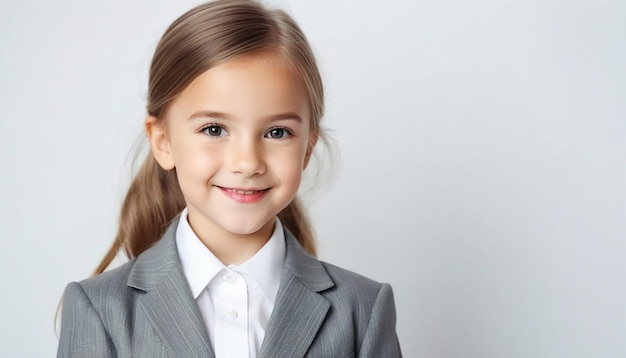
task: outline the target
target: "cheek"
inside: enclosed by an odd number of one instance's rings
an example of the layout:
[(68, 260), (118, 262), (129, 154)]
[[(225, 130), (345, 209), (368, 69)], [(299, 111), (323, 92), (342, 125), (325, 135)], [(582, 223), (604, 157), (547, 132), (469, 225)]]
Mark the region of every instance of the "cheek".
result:
[(304, 161), (305, 151), (298, 148), (292, 152), (281, 156), (276, 160), (275, 167), (276, 172), (281, 178), (283, 185), (297, 188), (299, 185), (302, 177)]
[(174, 152), (174, 160), (179, 176), (191, 180), (205, 180), (207, 177), (212, 176), (219, 166), (219, 153), (214, 149), (204, 148), (200, 145), (187, 145), (177, 148)]

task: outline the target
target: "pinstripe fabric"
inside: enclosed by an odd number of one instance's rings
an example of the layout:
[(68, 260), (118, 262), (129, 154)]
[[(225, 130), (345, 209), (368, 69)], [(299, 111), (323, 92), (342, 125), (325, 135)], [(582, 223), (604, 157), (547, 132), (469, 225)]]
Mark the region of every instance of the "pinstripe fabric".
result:
[[(115, 269), (78, 283), (70, 283), (67, 287), (64, 296), (58, 357), (214, 357), (204, 325), (183, 273), (175, 243), (176, 218), (158, 243), (137, 258)], [(402, 357), (395, 330), (395, 309), (391, 287), (318, 260), (306, 254), (290, 233), (286, 231), (287, 254), (285, 267), (274, 309), (269, 321), (259, 356), (264, 358), (277, 357)]]

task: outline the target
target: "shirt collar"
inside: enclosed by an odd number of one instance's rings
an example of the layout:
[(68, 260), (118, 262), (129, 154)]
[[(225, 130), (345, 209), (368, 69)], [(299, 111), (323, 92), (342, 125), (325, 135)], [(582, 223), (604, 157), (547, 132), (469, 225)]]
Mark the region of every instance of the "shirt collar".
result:
[(235, 270), (243, 273), (254, 280), (261, 289), (264, 294), (270, 301), (273, 305), (278, 290), (286, 255), (286, 247), (283, 227), (281, 221), (276, 217), (273, 233), (268, 241), (255, 255), (239, 266), (229, 266)]
[[(201, 241), (190, 226), (188, 220), (188, 211), (186, 207), (181, 214), (178, 226), (176, 230), (176, 243), (184, 274), (189, 284), (194, 300), (198, 297), (210, 282), (220, 271), (226, 267)], [(246, 279), (251, 278), (259, 286), (266, 297), (273, 303), (277, 293), (285, 260), (286, 252), (285, 238), (282, 223), (276, 218), (273, 232), (267, 243), (252, 257), (241, 265), (229, 265), (229, 268), (244, 274)]]

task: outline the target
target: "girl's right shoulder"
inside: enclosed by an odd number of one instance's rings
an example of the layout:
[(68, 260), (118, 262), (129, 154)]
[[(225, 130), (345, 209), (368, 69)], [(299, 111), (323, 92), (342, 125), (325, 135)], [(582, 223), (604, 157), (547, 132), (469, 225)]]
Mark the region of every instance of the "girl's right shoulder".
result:
[(104, 307), (110, 306), (111, 304), (116, 305), (116, 301), (121, 300), (125, 301), (127, 296), (132, 293), (135, 289), (127, 285), (130, 273), (137, 259), (133, 259), (113, 269), (104, 272), (96, 276), (77, 282), (70, 282), (65, 289), (63, 302), (71, 301), (78, 296), (82, 296), (90, 301), (91, 305), (97, 310)]
[(72, 282), (68, 284), (64, 291), (60, 313), (61, 319), (59, 345), (57, 357), (116, 356), (115, 349), (120, 347), (129, 351), (131, 345), (127, 339), (125, 328), (136, 307), (137, 299), (142, 294), (139, 290), (128, 286), (128, 280), (136, 260), (132, 260), (116, 268), (79, 282)]

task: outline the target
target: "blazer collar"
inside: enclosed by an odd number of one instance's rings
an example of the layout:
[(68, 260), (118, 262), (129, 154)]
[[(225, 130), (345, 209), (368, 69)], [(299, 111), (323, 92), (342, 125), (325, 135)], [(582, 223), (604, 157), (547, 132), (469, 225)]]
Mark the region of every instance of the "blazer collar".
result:
[(176, 246), (175, 237), (176, 230), (180, 216), (176, 216), (166, 230), (161, 239), (153, 246), (139, 255), (131, 271), (127, 282), (128, 286), (136, 288), (147, 292), (151, 291), (174, 272), (179, 271), (183, 272)]
[(321, 262), (307, 253), (297, 241), (297, 239), (285, 228), (285, 235), (287, 252), (285, 264), (285, 269), (290, 272), (301, 281), (304, 286), (315, 292), (320, 292), (334, 286), (334, 283), (328, 274)]
[(209, 338), (198, 307), (192, 296), (188, 283), (184, 275), (176, 247), (175, 234), (179, 219), (177, 216), (169, 226), (163, 236), (154, 246), (147, 250), (138, 257), (130, 273), (127, 285), (147, 292), (137, 300), (139, 306), (147, 316), (151, 324), (166, 346), (171, 356), (206, 357), (214, 358)]
[[(127, 285), (146, 292), (139, 300), (139, 304), (147, 315), (152, 325), (169, 348), (174, 357), (186, 351), (186, 356), (196, 357), (214, 357), (201, 315), (184, 275), (176, 247), (175, 235), (180, 215), (172, 221), (162, 238), (153, 246), (138, 257), (130, 273)], [(321, 262), (307, 254), (290, 232), (285, 228), (286, 252), (285, 265), (275, 303), (274, 310), (269, 320), (259, 357), (286, 356), (303, 358), (322, 324), (330, 307), (330, 303), (319, 293), (335, 285)], [(175, 324), (182, 321), (186, 324)]]
[(299, 358), (304, 357), (323, 323), (331, 305), (329, 301), (319, 293), (334, 286), (333, 282), (321, 262), (307, 254), (290, 232), (285, 230), (287, 249), (286, 262), (274, 307), (267, 326), (259, 357), (288, 357)]

